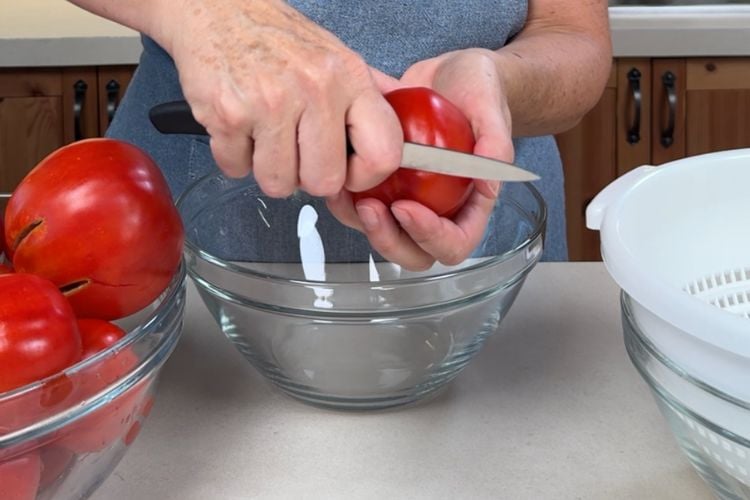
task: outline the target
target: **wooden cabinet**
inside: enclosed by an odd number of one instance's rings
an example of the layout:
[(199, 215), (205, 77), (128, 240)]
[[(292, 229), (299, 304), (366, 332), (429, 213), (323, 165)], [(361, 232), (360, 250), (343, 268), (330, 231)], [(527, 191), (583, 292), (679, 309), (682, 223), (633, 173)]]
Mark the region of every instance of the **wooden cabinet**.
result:
[(616, 68), (613, 67), (608, 84), (598, 104), (582, 120), (576, 127), (556, 137), (563, 161), (566, 193), (566, 215), (569, 255), (576, 260), (599, 260), (598, 241), (598, 233), (585, 229), (585, 208), (589, 201), (616, 176), (616, 125), (614, 118), (618, 101)]
[(730, 149), (750, 147), (750, 58), (623, 58), (615, 61), (609, 83), (598, 105), (573, 130), (557, 136), (566, 175), (567, 221), (570, 260), (600, 260), (598, 233), (585, 228), (585, 207), (593, 196), (610, 181), (636, 167), (647, 164), (657, 165), (688, 156)]
[(0, 69), (0, 193), (9, 193), (34, 165), (52, 151), (75, 140), (103, 135), (110, 117), (130, 80), (134, 68), (130, 66), (116, 67), (55, 68), (33, 69)]

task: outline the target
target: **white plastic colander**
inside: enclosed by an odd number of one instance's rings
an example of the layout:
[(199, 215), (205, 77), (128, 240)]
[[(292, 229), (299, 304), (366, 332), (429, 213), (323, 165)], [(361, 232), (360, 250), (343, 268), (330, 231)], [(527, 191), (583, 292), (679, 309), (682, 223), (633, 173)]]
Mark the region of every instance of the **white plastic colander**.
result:
[[(620, 177), (598, 194), (586, 209), (587, 227), (600, 231), (603, 260), (613, 279), (637, 304), (652, 313), (665, 324), (645, 332), (658, 347), (675, 361), (688, 357), (683, 367), (695, 374), (724, 371), (719, 364), (729, 360), (741, 361), (732, 381), (722, 375), (717, 381), (724, 391), (750, 402), (750, 229), (750, 148), (685, 158), (658, 167), (642, 166)], [(686, 350), (709, 350), (708, 355), (695, 358)]]
[[(679, 417), (702, 448), (731, 475), (745, 484), (749, 484), (750, 450), (743, 445), (750, 442), (750, 349), (750, 148), (689, 157), (657, 167), (642, 166), (618, 178), (597, 195), (586, 209), (587, 227), (600, 231), (602, 256), (608, 271), (629, 298), (629, 313), (642, 334), (667, 360), (669, 364), (695, 382), (695, 390), (685, 388), (665, 375), (660, 381), (683, 406), (737, 438), (731, 446), (687, 415)], [(705, 391), (705, 387), (733, 402), (719, 401)]]

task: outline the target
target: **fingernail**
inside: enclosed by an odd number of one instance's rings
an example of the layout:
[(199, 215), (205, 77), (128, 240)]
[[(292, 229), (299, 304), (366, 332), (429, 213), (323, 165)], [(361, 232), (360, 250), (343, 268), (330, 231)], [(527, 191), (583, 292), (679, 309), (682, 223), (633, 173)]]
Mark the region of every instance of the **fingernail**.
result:
[(501, 182), (491, 181), (489, 183), (489, 187), (495, 196), (498, 196), (501, 186)]
[(392, 207), (391, 210), (394, 216), (402, 225), (407, 226), (411, 224), (413, 220), (411, 215), (406, 211), (402, 209), (396, 207)]
[(365, 206), (357, 206), (356, 209), (362, 223), (366, 231), (372, 231), (376, 229), (379, 223), (377, 214), (372, 208)]

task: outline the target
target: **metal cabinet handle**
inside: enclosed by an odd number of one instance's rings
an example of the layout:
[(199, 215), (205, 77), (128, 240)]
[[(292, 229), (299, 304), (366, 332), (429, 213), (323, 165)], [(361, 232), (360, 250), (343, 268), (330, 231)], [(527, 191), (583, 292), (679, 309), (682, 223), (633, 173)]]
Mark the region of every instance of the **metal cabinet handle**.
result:
[(74, 140), (78, 141), (84, 138), (82, 124), (82, 113), (86, 95), (86, 92), (88, 88), (88, 84), (82, 80), (78, 80), (73, 84), (74, 92), (73, 112), (74, 116)]
[(116, 80), (111, 80), (106, 84), (105, 88), (107, 96), (107, 105), (106, 107), (107, 111), (108, 123), (109, 125), (112, 121), (117, 108), (119, 93), (121, 86)]
[(640, 78), (641, 80), (641, 73), (637, 68), (633, 68), (628, 72), (627, 76), (632, 94), (632, 98), (634, 106), (634, 114), (632, 122), (628, 128), (627, 135), (627, 142), (630, 144), (637, 144), (640, 140), (641, 115), (642, 103), (642, 96)]
[(662, 75), (662, 81), (664, 88), (667, 101), (668, 111), (668, 116), (667, 125), (665, 129), (661, 131), (660, 141), (663, 147), (668, 148), (674, 143), (674, 135), (676, 116), (677, 98), (675, 85), (676, 79), (676, 75), (669, 70)]

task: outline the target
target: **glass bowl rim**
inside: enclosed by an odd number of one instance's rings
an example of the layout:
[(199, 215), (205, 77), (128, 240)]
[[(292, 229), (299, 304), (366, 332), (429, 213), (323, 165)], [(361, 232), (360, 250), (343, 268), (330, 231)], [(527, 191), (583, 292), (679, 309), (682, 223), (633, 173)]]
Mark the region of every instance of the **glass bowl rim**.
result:
[[(74, 405), (60, 410), (43, 419), (5, 434), (0, 434), (0, 450), (9, 446), (20, 445), (29, 440), (56, 430), (89, 414), (107, 403), (112, 394), (118, 395), (136, 384), (156, 368), (173, 348), (181, 334), (181, 329), (177, 328), (169, 332), (133, 367), (125, 375), (96, 393)], [(51, 376), (0, 394), (0, 407), (6, 402), (41, 389), (46, 384), (62, 375), (76, 374), (96, 365), (103, 360), (132, 345), (150, 333), (152, 325), (161, 321), (170, 313), (178, 296), (184, 293), (187, 274), (185, 260), (181, 259), (178, 267), (158, 304), (145, 320), (127, 332), (124, 337), (111, 346)]]
[[(516, 255), (531, 245), (535, 241), (542, 237), (547, 222), (548, 212), (547, 205), (540, 191), (530, 182), (520, 182), (519, 184), (526, 188), (536, 202), (539, 208), (539, 213), (535, 217), (533, 230), (530, 235), (512, 249), (495, 256), (484, 258), (478, 262), (455, 269), (450, 268), (432, 275), (399, 279), (389, 279), (378, 281), (377, 286), (405, 286), (416, 283), (423, 283), (448, 279), (452, 277), (492, 266), (505, 261)], [(322, 281), (306, 279), (295, 279), (268, 272), (257, 271), (238, 265), (214, 255), (200, 248), (186, 235), (184, 247), (188, 252), (221, 269), (242, 276), (282, 284), (286, 283), (304, 286), (332, 286), (343, 287), (371, 282), (362, 280), (356, 281)], [(220, 173), (211, 173), (192, 182), (178, 197), (175, 203), (178, 211), (188, 197), (196, 191), (202, 185), (215, 178), (226, 178)], [(499, 197), (503, 197), (501, 188)], [(229, 179), (234, 182), (238, 179)], [(189, 270), (189, 274), (194, 274)]]
[[(695, 377), (660, 350), (649, 340), (637, 325), (630, 304), (631, 298), (626, 292), (621, 290), (620, 295), (620, 302), (624, 320), (629, 328), (638, 344), (646, 350), (648, 354), (654, 358), (661, 364), (678, 376), (693, 386), (698, 388), (712, 396), (716, 397), (728, 403), (750, 411), (750, 402), (742, 400), (733, 396), (718, 388)], [(630, 356), (633, 362), (642, 374), (645, 369), (637, 360)], [(657, 384), (650, 375), (645, 378), (649, 381), (649, 385), (653, 385)]]

